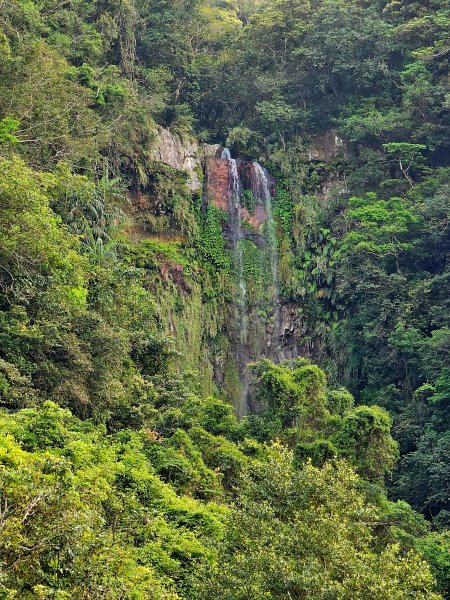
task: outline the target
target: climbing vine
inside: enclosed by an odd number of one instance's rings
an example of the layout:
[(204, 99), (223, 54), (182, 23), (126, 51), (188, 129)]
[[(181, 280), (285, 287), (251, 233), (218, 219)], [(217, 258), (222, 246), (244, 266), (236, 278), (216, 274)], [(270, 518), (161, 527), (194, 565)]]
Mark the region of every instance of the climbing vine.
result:
[(230, 268), (230, 257), (229, 252), (226, 247), (226, 242), (222, 232), (222, 224), (228, 219), (228, 215), (223, 211), (213, 206), (208, 206), (207, 210), (200, 216), (200, 229), (195, 241), (195, 246), (199, 252), (202, 259), (207, 263), (213, 265), (216, 270), (229, 272)]

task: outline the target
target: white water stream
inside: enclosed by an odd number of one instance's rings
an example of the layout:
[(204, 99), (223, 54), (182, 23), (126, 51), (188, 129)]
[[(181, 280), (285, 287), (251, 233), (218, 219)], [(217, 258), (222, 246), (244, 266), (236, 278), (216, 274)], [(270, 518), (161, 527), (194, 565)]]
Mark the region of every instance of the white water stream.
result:
[[(246, 366), (251, 360), (248, 336), (249, 314), (247, 285), (244, 269), (244, 256), (242, 243), (245, 238), (242, 225), (242, 196), (243, 186), (239, 172), (238, 163), (231, 155), (230, 150), (226, 148), (222, 152), (221, 159), (228, 162), (229, 170), (229, 203), (228, 207), (232, 249), (237, 289), (237, 297), (235, 303), (235, 321), (238, 333), (234, 350), (242, 388), (242, 396), (239, 401), (238, 409), (239, 417), (248, 414), (248, 400), (250, 377)], [(269, 354), (272, 359), (277, 360), (279, 349), (279, 341), (281, 318), (278, 267), (278, 255), (269, 176), (266, 170), (256, 162), (251, 162), (251, 184), (253, 197), (259, 204), (264, 206), (266, 214), (266, 221), (264, 230), (271, 273), (271, 288), (270, 292), (273, 309), (273, 327), (269, 347)]]

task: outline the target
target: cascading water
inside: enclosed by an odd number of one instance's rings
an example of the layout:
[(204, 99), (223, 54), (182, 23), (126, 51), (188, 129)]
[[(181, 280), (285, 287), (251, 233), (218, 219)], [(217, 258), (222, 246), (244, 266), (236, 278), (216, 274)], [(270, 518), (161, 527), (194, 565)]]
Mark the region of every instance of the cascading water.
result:
[(244, 260), (241, 242), (243, 238), (242, 232), (241, 197), (242, 188), (238, 168), (237, 161), (231, 157), (230, 149), (224, 148), (220, 159), (229, 161), (229, 181), (230, 203), (229, 208), (232, 249), (235, 267), (238, 292), (238, 298), (235, 305), (236, 311), (236, 321), (239, 332), (239, 340), (235, 349), (236, 357), (242, 388), (242, 392), (238, 408), (239, 416), (244, 416), (247, 411), (247, 400), (249, 385), (249, 377), (245, 368), (249, 360), (248, 353), (248, 344), (247, 290), (244, 269)]
[(224, 148), (222, 152), (221, 159), (224, 160), (232, 160), (231, 155), (231, 153), (229, 149), (228, 148)]
[(233, 260), (236, 291), (234, 306), (234, 317), (229, 327), (230, 338), (234, 361), (240, 384), (240, 397), (236, 398), (236, 388), (232, 389), (238, 415), (242, 417), (250, 411), (258, 410), (251, 392), (251, 380), (248, 364), (264, 356), (278, 362), (280, 356), (281, 309), (280, 304), (277, 244), (271, 192), (272, 181), (267, 171), (258, 162), (233, 159), (229, 149), (224, 148), (218, 164), (213, 162), (209, 180), (209, 198), (215, 198), (216, 206), (228, 213), (226, 235), (230, 243)]
[(254, 196), (264, 203), (267, 217), (266, 224), (266, 238), (268, 249), (272, 282), (273, 314), (274, 323), (271, 344), (271, 355), (274, 360), (278, 360), (281, 322), (280, 296), (279, 287), (278, 260), (278, 252), (277, 248), (275, 223), (273, 214), (272, 199), (269, 182), (269, 177), (267, 172), (259, 163), (255, 162), (252, 164), (253, 170), (252, 192)]

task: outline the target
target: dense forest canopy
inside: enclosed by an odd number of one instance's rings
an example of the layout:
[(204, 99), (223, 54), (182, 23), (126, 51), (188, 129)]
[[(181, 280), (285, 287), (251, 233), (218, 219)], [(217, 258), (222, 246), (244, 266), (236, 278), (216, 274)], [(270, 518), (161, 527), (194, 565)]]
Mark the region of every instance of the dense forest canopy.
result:
[[(443, 0), (0, 0), (0, 598), (237, 600), (286, 599), (394, 600), (450, 598), (450, 269), (450, 5)], [(239, 221), (242, 239), (229, 240), (230, 216), (208, 199), (208, 163), (222, 168), (238, 157), (242, 166), (270, 178), (262, 233)], [(239, 297), (244, 298), (250, 327), (247, 376), (254, 409), (240, 420), (235, 413), (242, 386), (233, 358)], [(188, 147), (201, 156), (189, 173), (162, 160), (160, 147), (170, 143), (173, 155)], [(240, 194), (238, 210), (256, 220), (258, 200), (249, 185)], [(266, 331), (275, 331), (285, 360), (277, 360), (266, 348)], [(209, 163), (216, 144), (231, 150)], [(276, 286), (276, 308), (269, 297)]]

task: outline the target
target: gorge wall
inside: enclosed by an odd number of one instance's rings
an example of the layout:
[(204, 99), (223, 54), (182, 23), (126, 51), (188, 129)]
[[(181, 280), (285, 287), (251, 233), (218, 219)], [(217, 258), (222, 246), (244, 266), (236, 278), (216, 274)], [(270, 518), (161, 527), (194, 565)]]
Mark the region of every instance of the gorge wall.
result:
[[(154, 176), (148, 186), (131, 194), (132, 215), (130, 232), (141, 247), (153, 252), (154, 262), (145, 266), (153, 272), (151, 290), (155, 300), (155, 318), (162, 333), (173, 338), (179, 369), (189, 369), (198, 374), (205, 392), (222, 390), (241, 416), (257, 410), (253, 396), (248, 364), (263, 357), (278, 361), (304, 353), (297, 334), (297, 307), (283, 300), (280, 290), (279, 243), (274, 215), (277, 181), (256, 161), (232, 156), (229, 150), (218, 145), (199, 144), (196, 140), (183, 138), (163, 129), (158, 129), (156, 143), (151, 151), (154, 168)], [(323, 160), (327, 152), (331, 157), (342, 150), (344, 142), (333, 133), (311, 144), (310, 160)]]

